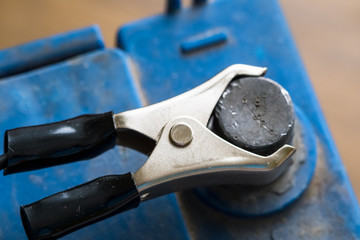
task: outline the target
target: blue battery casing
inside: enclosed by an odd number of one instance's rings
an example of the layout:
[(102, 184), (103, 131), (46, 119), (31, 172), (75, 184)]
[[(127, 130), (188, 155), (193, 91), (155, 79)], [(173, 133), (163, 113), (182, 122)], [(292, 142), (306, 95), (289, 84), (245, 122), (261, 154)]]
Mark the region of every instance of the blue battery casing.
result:
[[(94, 26), (54, 36), (0, 51), (0, 131), (18, 127), (53, 122), (88, 113), (99, 113), (109, 111), (119, 112), (164, 100), (186, 91), (202, 83), (230, 65), (239, 63), (268, 67), (267, 77), (279, 82), (288, 91), (306, 119), (306, 130), (313, 133), (317, 140), (308, 153), (318, 157), (314, 176), (304, 194), (298, 196), (282, 210), (266, 216), (246, 217), (216, 209), (193, 190), (176, 195), (172, 194), (142, 203), (140, 207), (107, 219), (64, 237), (64, 239), (186, 239), (190, 238), (209, 239), (355, 239), (360, 236), (358, 204), (308, 77), (277, 1), (273, 0), (249, 1), (219, 0), (210, 2), (196, 1), (196, 5), (185, 9), (179, 8), (179, 1), (169, 1), (167, 13), (145, 19), (122, 26), (117, 33), (117, 49), (106, 49), (99, 28)], [(44, 197), (103, 175), (133, 172), (143, 164), (147, 157), (129, 149), (118, 147), (94, 159), (50, 168), (0, 177), (1, 196), (0, 201), (0, 214), (2, 221), (0, 228), (0, 239), (25, 239), (25, 233), (21, 225), (19, 206), (33, 202)], [(0, 148), (5, 143), (0, 138)]]

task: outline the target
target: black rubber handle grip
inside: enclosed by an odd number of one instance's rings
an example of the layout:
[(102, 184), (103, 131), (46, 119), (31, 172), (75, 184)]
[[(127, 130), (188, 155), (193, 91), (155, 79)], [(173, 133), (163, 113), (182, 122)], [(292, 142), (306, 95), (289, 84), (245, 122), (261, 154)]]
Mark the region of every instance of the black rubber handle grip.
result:
[(92, 158), (115, 146), (116, 140), (116, 133), (113, 121), (113, 112), (108, 112), (101, 114), (84, 115), (74, 118), (58, 122), (42, 125), (19, 128), (6, 131), (5, 136), (3, 169), (5, 168), (4, 174), (32, 170), (65, 163)]
[(103, 219), (124, 211), (137, 207), (140, 202), (140, 197), (132, 177), (131, 172), (123, 175), (114, 175), (101, 177), (89, 182), (59, 193), (53, 195), (31, 204), (20, 207), (21, 216), (24, 228), (29, 239), (53, 239), (58, 238), (76, 230)]

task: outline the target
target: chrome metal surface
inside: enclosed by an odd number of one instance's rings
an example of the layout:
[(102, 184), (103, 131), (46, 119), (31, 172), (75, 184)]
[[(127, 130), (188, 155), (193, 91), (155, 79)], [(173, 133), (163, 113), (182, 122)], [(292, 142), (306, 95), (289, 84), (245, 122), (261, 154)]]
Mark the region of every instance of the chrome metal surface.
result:
[(178, 123), (171, 127), (169, 136), (173, 144), (174, 144), (179, 147), (183, 147), (187, 146), (191, 142), (193, 138), (192, 131), (191, 127), (184, 123)]
[[(143, 134), (144, 136), (158, 142), (163, 127), (171, 120), (180, 116), (190, 116), (198, 120), (202, 125), (206, 125), (215, 106), (223, 92), (230, 82), (237, 76), (261, 76), (265, 74), (266, 68), (257, 67), (248, 65), (236, 64), (227, 68), (208, 81), (197, 87), (187, 92), (162, 102), (141, 108), (116, 114), (114, 116), (115, 129), (116, 128), (118, 132), (125, 132), (129, 130)], [(125, 138), (119, 140), (128, 140), (128, 134), (118, 134), (118, 138)]]
[[(132, 147), (147, 146), (149, 142), (153, 141), (152, 151), (147, 161), (133, 176), (142, 201), (169, 193), (191, 188), (214, 185), (229, 184), (264, 185), (274, 181), (291, 164), (291, 160), (285, 161), (294, 153), (295, 148), (289, 145), (285, 145), (269, 156), (260, 156), (235, 146), (218, 136), (206, 127), (210, 117), (219, 99), (228, 85), (235, 77), (246, 76), (263, 76), (267, 69), (241, 64), (230, 66), (205, 83), (187, 92), (165, 101), (139, 109), (132, 110), (114, 115), (114, 120), (119, 144), (124, 144), (124, 140), (129, 141), (129, 137), (139, 133), (143, 138), (136, 137)], [(146, 152), (143, 148), (139, 150)], [(142, 145), (140, 141), (145, 141)]]
[[(274, 153), (268, 156), (260, 156), (237, 147), (224, 140), (212, 132), (200, 121), (191, 117), (185, 116), (173, 119), (165, 126), (159, 138), (157, 145), (147, 161), (133, 176), (135, 182), (142, 200), (147, 200), (165, 194), (186, 189), (202, 186), (229, 184), (261, 185), (269, 183), (275, 179), (291, 164), (290, 161), (285, 161), (294, 153), (295, 148), (289, 145), (285, 145)], [(185, 147), (180, 148), (173, 145), (168, 137), (173, 126), (179, 124), (187, 124), (192, 130), (193, 141)]]

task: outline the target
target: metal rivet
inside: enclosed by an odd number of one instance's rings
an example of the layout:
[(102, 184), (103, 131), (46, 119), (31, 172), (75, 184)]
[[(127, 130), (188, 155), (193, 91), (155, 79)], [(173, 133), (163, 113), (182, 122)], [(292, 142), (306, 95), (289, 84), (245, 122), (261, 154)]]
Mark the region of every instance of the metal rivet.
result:
[(187, 124), (183, 123), (179, 123), (172, 126), (172, 127), (170, 131), (170, 139), (174, 145), (181, 147), (184, 147), (188, 145), (192, 140), (193, 139), (192, 130)]

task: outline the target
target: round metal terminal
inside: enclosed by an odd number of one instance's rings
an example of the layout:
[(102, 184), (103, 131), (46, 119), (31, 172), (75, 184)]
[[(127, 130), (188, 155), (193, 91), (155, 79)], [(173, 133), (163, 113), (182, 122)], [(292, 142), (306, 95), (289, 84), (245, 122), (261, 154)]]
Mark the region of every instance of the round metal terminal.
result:
[(170, 134), (170, 139), (173, 144), (180, 147), (184, 147), (188, 145), (192, 141), (193, 137), (192, 129), (187, 124), (183, 123), (179, 123), (171, 127)]
[(295, 154), (292, 158), (293, 163), (286, 172), (273, 182), (267, 185), (261, 186), (232, 185), (222, 186), (218, 186), (195, 189), (203, 201), (217, 209), (232, 215), (245, 216), (261, 216), (270, 214), (283, 209), (301, 196), (309, 186), (314, 174), (317, 160), (324, 161), (324, 160), (318, 159), (316, 137), (309, 120), (303, 112), (299, 108), (295, 107), (295, 112), (297, 117), (294, 129), (294, 138), (292, 144), (297, 149)]
[(215, 109), (215, 120), (216, 127), (215, 132), (228, 141), (240, 147), (258, 154), (267, 155), (273, 153), (283, 145), (291, 142), (293, 134), (293, 129), (295, 120), (293, 104), (287, 91), (277, 83), (269, 79), (262, 77), (246, 77), (233, 80), (226, 89), (219, 100)]

